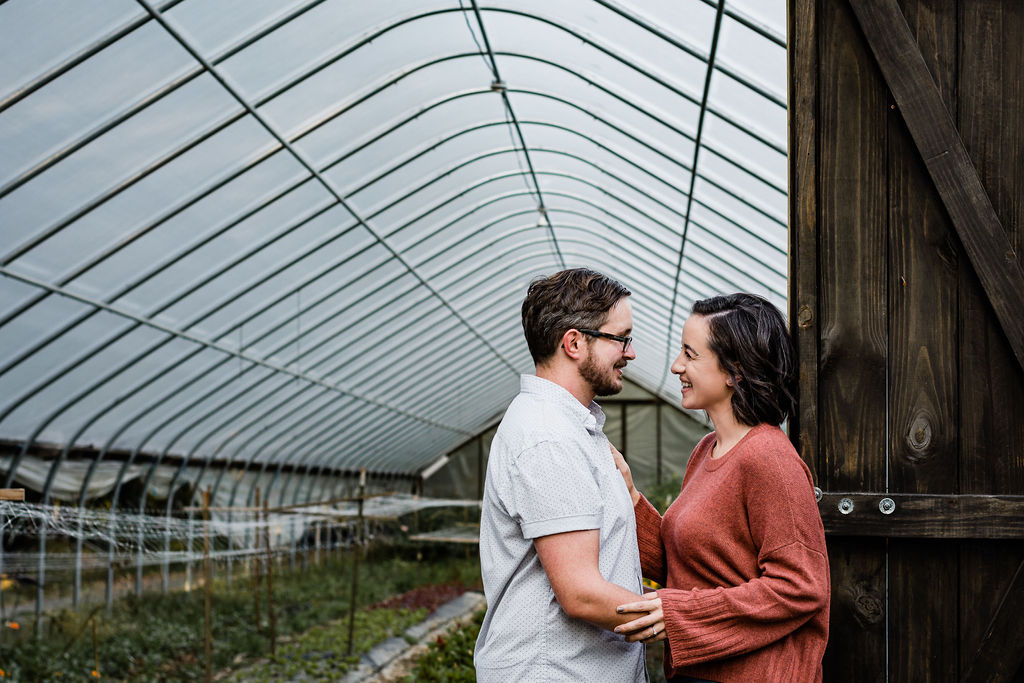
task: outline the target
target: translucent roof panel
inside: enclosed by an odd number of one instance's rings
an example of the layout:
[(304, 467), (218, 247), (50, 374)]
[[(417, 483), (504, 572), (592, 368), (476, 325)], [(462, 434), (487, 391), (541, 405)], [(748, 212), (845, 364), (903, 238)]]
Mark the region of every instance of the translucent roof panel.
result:
[(785, 306), (787, 263), (785, 2), (706, 0), (491, 0), (408, 0), (372, 4), (350, 0), (162, 0), (108, 0), (88, 7), (66, 0), (10, 0), (0, 5), (0, 357), (0, 438), (22, 453), (43, 445), (196, 463), (228, 463), (247, 471), (329, 471), (360, 468), (412, 475), (494, 422), (533, 366), (520, 330), (520, 305), (530, 279), (567, 267), (591, 266), (620, 280), (632, 290), (637, 358), (625, 371), (634, 382), (674, 404), (677, 396), (665, 379), (693, 299), (738, 290), (756, 291)]

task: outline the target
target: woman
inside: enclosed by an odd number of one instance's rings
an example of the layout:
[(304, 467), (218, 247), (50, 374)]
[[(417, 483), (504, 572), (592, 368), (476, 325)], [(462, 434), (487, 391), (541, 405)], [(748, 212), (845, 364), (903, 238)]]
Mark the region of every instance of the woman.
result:
[(683, 408), (706, 411), (715, 428), (697, 446), (689, 459), (680, 494), (662, 517), (636, 489), (621, 454), (613, 452), (634, 502), (643, 574), (665, 586), (650, 599), (619, 606), (619, 613), (639, 613), (640, 617), (615, 629), (632, 641), (666, 640), (665, 668), (668, 681), (821, 681), (821, 660), (827, 642), (830, 586), (824, 532), (813, 492), (812, 475), (778, 425), (795, 410), (793, 352), (782, 314), (765, 299), (745, 293), (697, 301), (683, 328), (681, 352), (670, 370), (681, 379)]

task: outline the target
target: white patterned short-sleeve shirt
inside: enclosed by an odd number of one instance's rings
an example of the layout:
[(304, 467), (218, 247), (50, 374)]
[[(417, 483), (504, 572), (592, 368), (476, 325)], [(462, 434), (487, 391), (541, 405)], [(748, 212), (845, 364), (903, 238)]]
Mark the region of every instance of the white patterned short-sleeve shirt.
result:
[(521, 377), (521, 391), (508, 408), (492, 442), (485, 481), (480, 534), (481, 569), (488, 608), (475, 648), (477, 681), (647, 681), (643, 643), (628, 643), (621, 636), (567, 615), (560, 606), (534, 548), (533, 538), (571, 531), (599, 529), (599, 570), (605, 580), (642, 595), (641, 572), (632, 502), (611, 455), (603, 430), (605, 415), (594, 401), (586, 408), (563, 387), (530, 374)]

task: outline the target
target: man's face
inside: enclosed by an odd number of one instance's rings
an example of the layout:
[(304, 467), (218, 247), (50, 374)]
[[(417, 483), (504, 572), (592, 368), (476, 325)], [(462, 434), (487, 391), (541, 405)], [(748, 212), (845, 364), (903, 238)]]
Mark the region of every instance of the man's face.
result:
[[(622, 389), (622, 370), (629, 360), (635, 359), (636, 356), (631, 344), (624, 350), (621, 342), (601, 337), (591, 337), (587, 340), (588, 353), (579, 366), (580, 376), (589, 383), (597, 396), (607, 396), (619, 393)], [(621, 336), (629, 336), (632, 331), (632, 322), (631, 309), (627, 298), (623, 296), (610, 310), (607, 319), (598, 331)]]

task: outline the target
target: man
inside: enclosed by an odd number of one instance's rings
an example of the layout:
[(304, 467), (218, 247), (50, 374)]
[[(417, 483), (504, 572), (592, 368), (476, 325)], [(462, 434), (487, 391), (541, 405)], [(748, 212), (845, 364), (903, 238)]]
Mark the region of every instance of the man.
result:
[(622, 390), (622, 369), (636, 356), (631, 345), (632, 317), (625, 286), (589, 269), (572, 269), (532, 282), (521, 310), (525, 335), (537, 374), (521, 376), (521, 392), (509, 406), (492, 442), (483, 497), (480, 543), (481, 565), (488, 610), (476, 644), (475, 662), (478, 681), (647, 681), (642, 643), (628, 643), (610, 630), (628, 620), (615, 612), (619, 603), (634, 602), (643, 591), (632, 502), (602, 430), (606, 415), (592, 399)]

